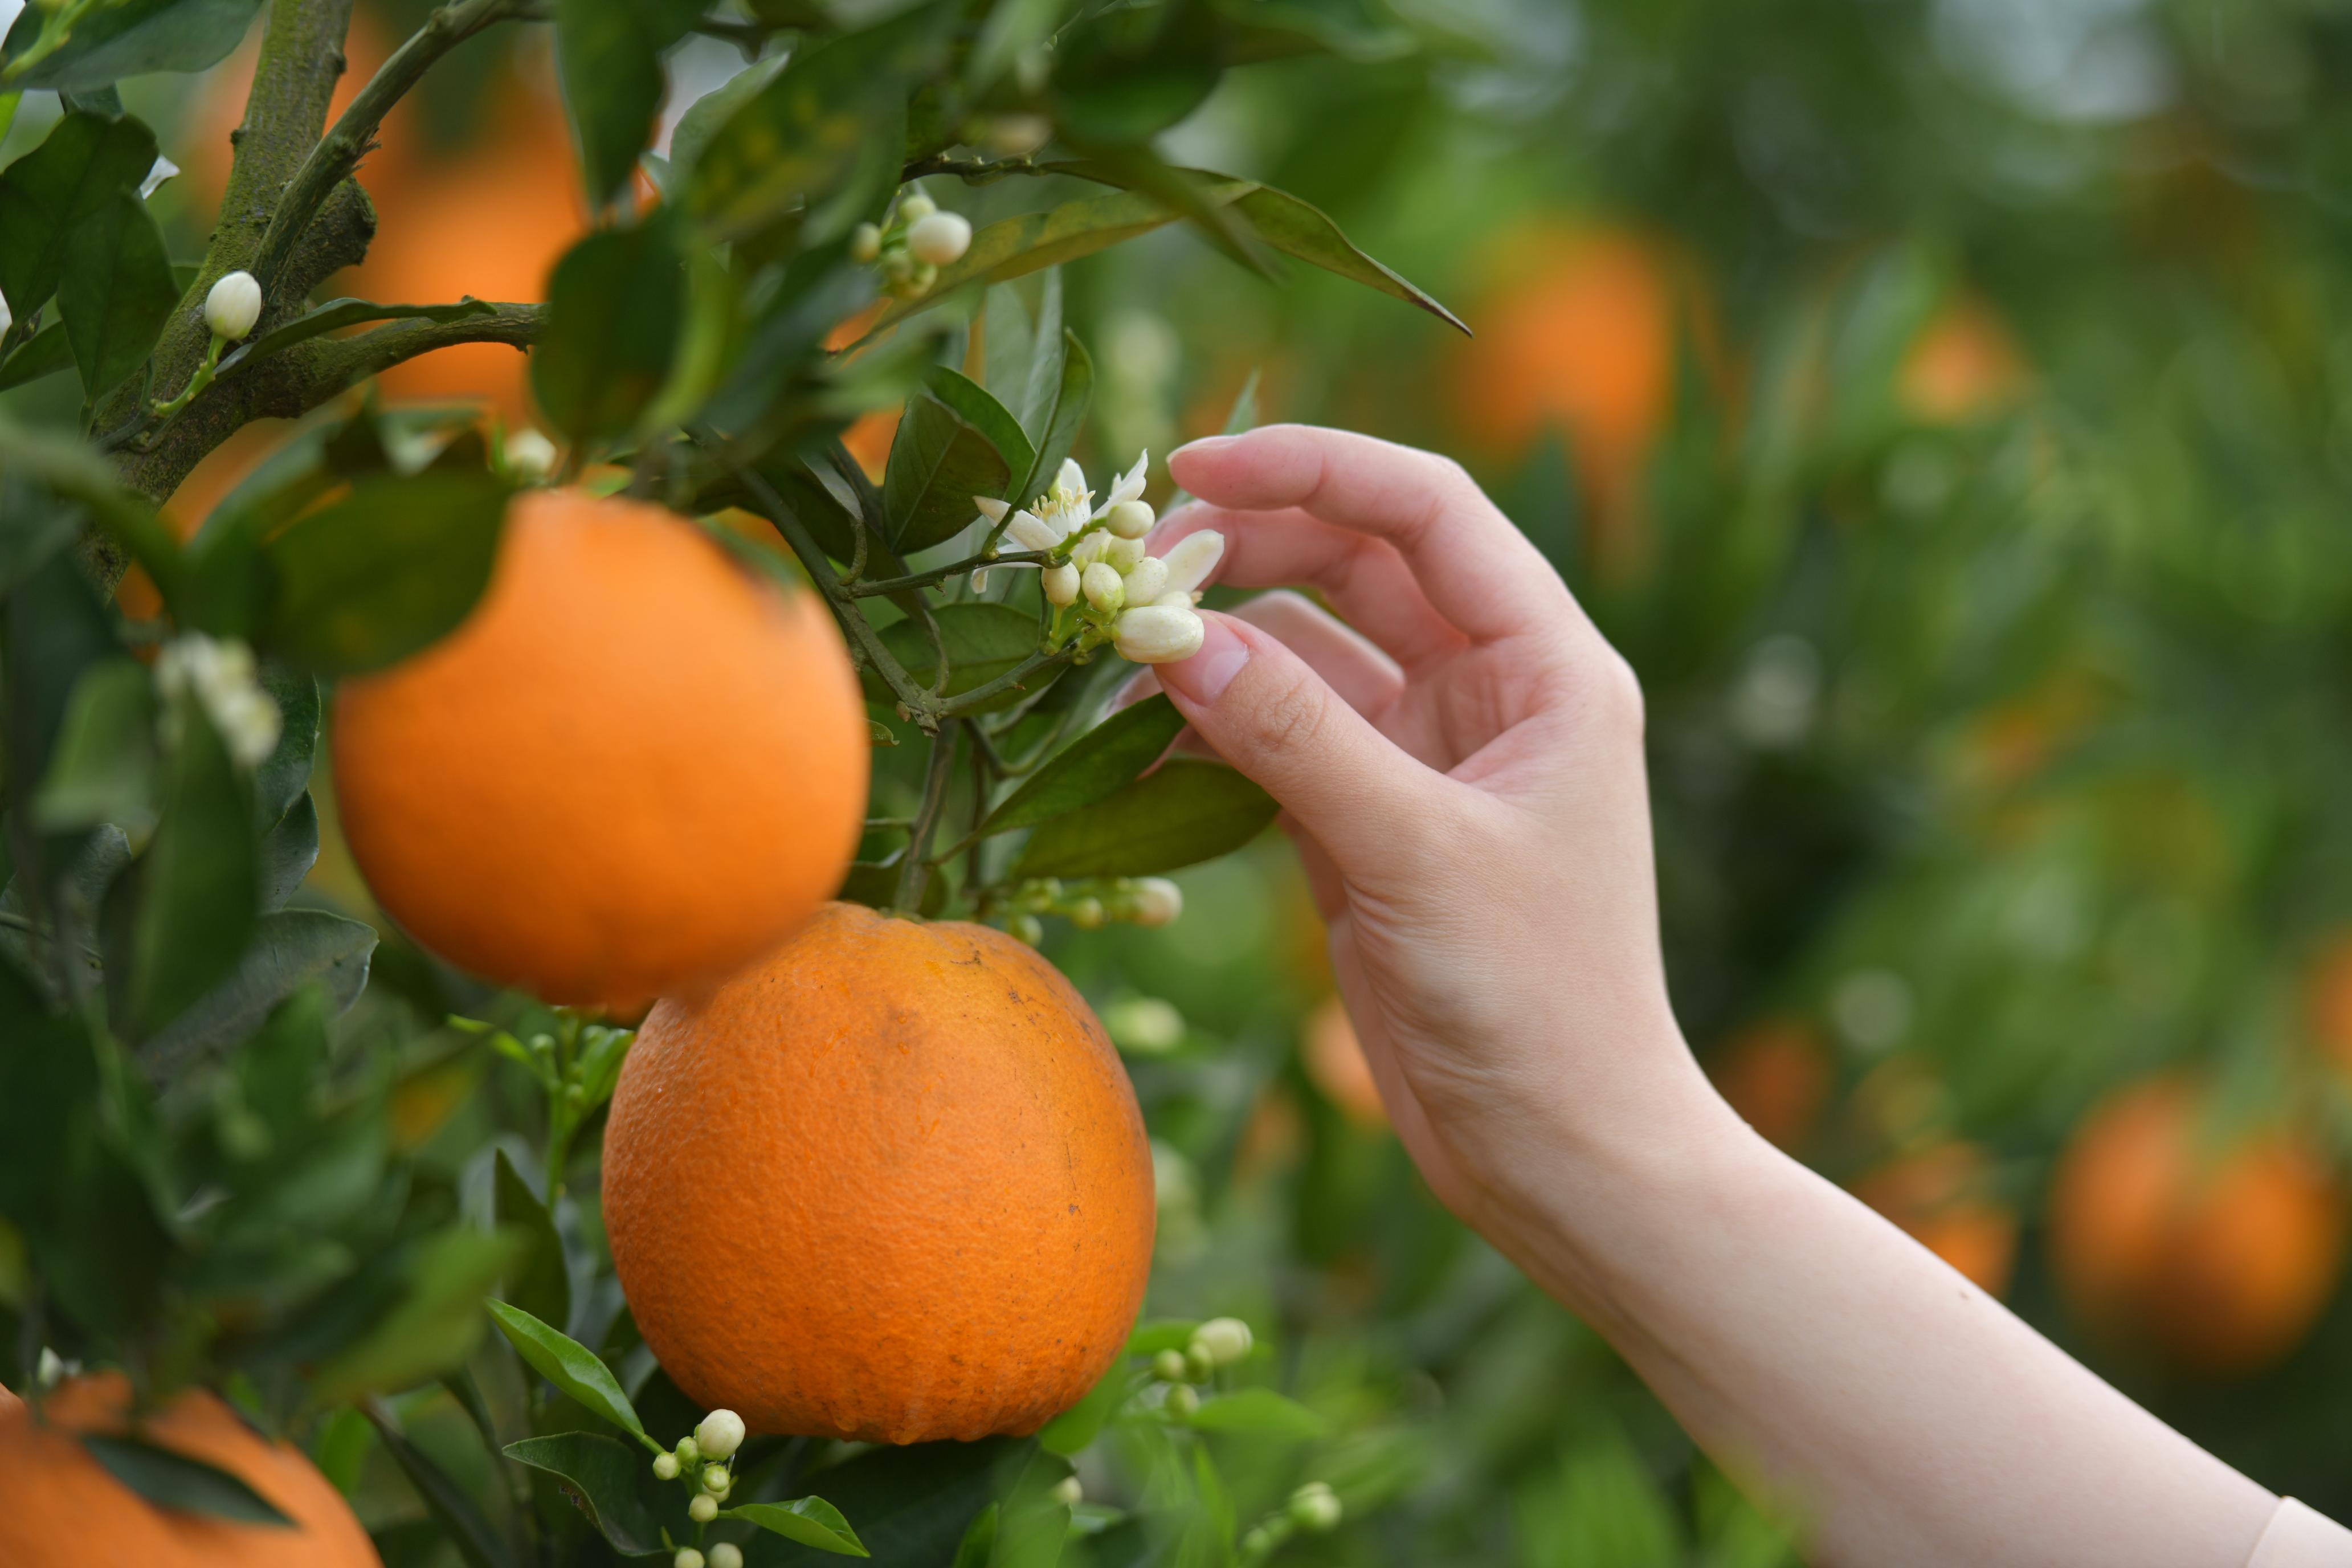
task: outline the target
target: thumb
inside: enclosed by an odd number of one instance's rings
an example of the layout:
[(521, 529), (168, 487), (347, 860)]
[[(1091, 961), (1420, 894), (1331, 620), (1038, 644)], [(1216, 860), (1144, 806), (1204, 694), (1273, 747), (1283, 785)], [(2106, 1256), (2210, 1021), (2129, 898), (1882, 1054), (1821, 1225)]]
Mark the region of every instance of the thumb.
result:
[(1381, 734), (1280, 640), (1254, 626), (1215, 612), (1202, 612), (1205, 633), (1201, 649), (1184, 660), (1154, 667), (1160, 683), (1196, 732), (1238, 770), (1265, 788), (1328, 852), (1345, 874), (1362, 875), (1405, 863), (1427, 834), (1449, 782), (1427, 769)]

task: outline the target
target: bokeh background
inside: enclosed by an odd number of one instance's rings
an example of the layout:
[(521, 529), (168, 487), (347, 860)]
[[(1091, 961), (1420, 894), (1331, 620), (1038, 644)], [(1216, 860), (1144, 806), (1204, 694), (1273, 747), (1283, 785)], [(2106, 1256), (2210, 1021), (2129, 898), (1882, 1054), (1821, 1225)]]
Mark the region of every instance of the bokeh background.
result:
[[(1251, 379), (1260, 416), (1336, 422), (1459, 455), (1560, 570), (1644, 679), (1670, 979), (1690, 1042), (1738, 1109), (1773, 1140), (1860, 1194), (2157, 1413), (2264, 1484), (2352, 1519), (2352, 1302), (2342, 1299), (2352, 1133), (2352, 10), (2334, 0), (1339, 0), (1315, 4), (1351, 58), (1285, 60), (1238, 72), (1166, 145), (1178, 161), (1268, 179), (1328, 209), (1361, 245), (1454, 306), (1476, 337), (1317, 273), (1269, 288), (1173, 229), (1069, 268), (1071, 311), (1104, 374), (1088, 470), (1219, 427)], [(1170, 931), (1048, 934), (1128, 1053), (1156, 1137), (1162, 1212), (1155, 1314), (1242, 1313), (1277, 1348), (1281, 1377), (1342, 1436), (1230, 1468), (1245, 1518), (1312, 1473), (1340, 1489), (1350, 1522), (1285, 1550), (1297, 1563), (1754, 1565), (1794, 1561), (1782, 1529), (1739, 1501), (1604, 1346), (1436, 1206), (1389, 1132), (1331, 987), (1317, 923), (1286, 847), (1273, 840), (1185, 878), (1189, 913)], [(583, 221), (543, 40), (515, 33), (470, 45), (396, 115), (362, 175), (383, 216), (376, 253), (340, 290), (379, 300), (530, 299)], [(182, 172), (156, 199), (194, 257), (217, 203), (249, 53), (202, 79), (131, 84)], [(404, 1089), (404, 1136), (457, 1167), (496, 1130), (502, 1068), (467, 1061)], [(476, 346), (403, 367), (386, 400), (481, 399), (510, 424), (530, 420), (520, 354)], [(454, 1004), (447, 975), (388, 945), (367, 1004), (390, 1037)], [(189, 529), (286, 430), (249, 430), (200, 469), (170, 510)], [(423, 0), (365, 0), (352, 45), (355, 81), (426, 11)], [(672, 114), (740, 63), (707, 38), (673, 58)], [(379, 1523), (415, 1510), (395, 1478), (352, 1459), (342, 1469)], [(305, 895), (364, 914), (366, 890), (331, 844)], [(979, 220), (1019, 192), (934, 190)], [(38, 384), (0, 398), (20, 418), (60, 417)], [(31, 146), (50, 110), (32, 101), (0, 153)]]

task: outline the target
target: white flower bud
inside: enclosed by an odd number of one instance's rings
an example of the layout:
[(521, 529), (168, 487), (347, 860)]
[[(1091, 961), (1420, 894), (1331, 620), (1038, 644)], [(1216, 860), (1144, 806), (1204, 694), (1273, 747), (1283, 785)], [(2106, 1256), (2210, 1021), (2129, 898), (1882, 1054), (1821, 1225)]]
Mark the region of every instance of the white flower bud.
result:
[(677, 1441), (674, 1451), (681, 1465), (692, 1465), (698, 1463), (700, 1458), (700, 1451), (696, 1439), (690, 1435)]
[(68, 1375), (68, 1364), (50, 1347), (43, 1345), (37, 1360), (36, 1383), (44, 1390), (54, 1388)]
[(883, 253), (880, 264), (886, 280), (895, 286), (903, 286), (912, 278), (916, 265), (914, 259), (902, 246), (890, 247)]
[(726, 1467), (718, 1463), (705, 1466), (699, 1481), (704, 1490), (711, 1493), (723, 1494), (731, 1487), (731, 1479)]
[(207, 293), (204, 312), (207, 328), (217, 337), (233, 342), (241, 340), (253, 331), (262, 310), (263, 300), (260, 285), (250, 272), (236, 270), (221, 277)]
[(1204, 1383), (1210, 1379), (1216, 1368), (1216, 1364), (1202, 1348), (1195, 1342), (1184, 1353), (1191, 1382)]
[(1152, 1375), (1160, 1381), (1172, 1384), (1185, 1382), (1189, 1374), (1186, 1359), (1182, 1352), (1171, 1348), (1159, 1352), (1152, 1360)]
[(673, 1568), (706, 1568), (706, 1559), (701, 1552), (689, 1546), (678, 1549), (673, 1559)]
[(1132, 565), (1124, 574), (1128, 601), (1139, 605), (1148, 605), (1157, 602), (1167, 591), (1167, 572), (1164, 563), (1159, 559), (1147, 557)]
[(1290, 1497), (1287, 1510), (1292, 1521), (1306, 1531), (1319, 1532), (1330, 1531), (1340, 1522), (1343, 1510), (1340, 1501), (1328, 1485), (1320, 1481), (1311, 1481), (1298, 1488)]
[(13, 315), (5, 298), (0, 298), (0, 333), (5, 333), (13, 324), (14, 320)]
[(971, 589), (974, 595), (985, 593), (989, 579), (989, 573), (986, 567), (973, 570), (970, 575)]
[(1156, 605), (1124, 610), (1114, 626), (1114, 647), (1121, 656), (1134, 662), (1151, 664), (1175, 662), (1198, 652), (1205, 637), (1205, 626), (1191, 607)]
[(710, 1411), (698, 1424), (694, 1434), (700, 1454), (707, 1458), (724, 1460), (737, 1452), (745, 1437), (746, 1426), (741, 1417), (730, 1409), (720, 1408)]
[(911, 226), (908, 235), (908, 249), (918, 259), (939, 266), (950, 265), (962, 257), (970, 247), (972, 232), (970, 221), (961, 214), (940, 211), (925, 216)]
[(1042, 924), (1034, 915), (1024, 913), (1013, 916), (1007, 925), (1008, 933), (1025, 944), (1034, 947), (1040, 946), (1045, 937)]
[(1098, 898), (1087, 897), (1079, 900), (1069, 908), (1068, 917), (1078, 929), (1090, 931), (1101, 928), (1107, 920), (1107, 912)]
[(936, 203), (925, 194), (918, 191), (905, 196), (898, 205), (897, 216), (899, 222), (909, 225), (917, 223), (937, 212)]
[(1081, 573), (1077, 567), (1066, 563), (1045, 568), (1042, 574), (1043, 591), (1047, 601), (1057, 607), (1066, 607), (1076, 602), (1081, 590)]
[(739, 1547), (727, 1542), (713, 1544), (708, 1555), (709, 1568), (742, 1568), (744, 1559)]
[[(1184, 1042), (1188, 1029), (1182, 1015), (1171, 1003), (1160, 998), (1137, 995), (1116, 1002), (1101, 1010), (1101, 1021), (1118, 1048), (1130, 1055), (1153, 1056), (1174, 1050)], [(1161, 1352), (1175, 1355), (1181, 1370), (1181, 1352)]]
[(233, 638), (216, 640), (199, 633), (185, 633), (165, 646), (156, 660), (154, 677), (159, 689), (168, 698), (193, 691), (235, 760), (246, 767), (256, 766), (274, 752), (282, 726), (282, 717), (277, 704), (258, 684), (254, 656), (247, 644)]
[(1054, 528), (1025, 509), (1013, 512), (1006, 529), (1006, 536), (1023, 550), (1034, 552), (1051, 551), (1061, 543), (1061, 536)]
[(1064, 1479), (1049, 1490), (1049, 1495), (1053, 1500), (1065, 1506), (1074, 1508), (1083, 1500), (1084, 1493), (1081, 1482), (1076, 1474)]
[(1140, 540), (1148, 534), (1156, 522), (1156, 515), (1149, 504), (1138, 499), (1119, 501), (1108, 510), (1105, 520), (1109, 531), (1121, 539)]
[(1162, 1407), (1171, 1415), (1180, 1418), (1188, 1418), (1198, 1412), (1200, 1403), (1197, 1392), (1188, 1384), (1179, 1384), (1170, 1386)]
[(1254, 1336), (1246, 1321), (1232, 1317), (1220, 1317), (1204, 1321), (1192, 1332), (1192, 1346), (1204, 1352), (1213, 1364), (1220, 1366), (1231, 1364), (1245, 1357), (1253, 1347)]
[(1116, 615), (1122, 607), (1126, 599), (1123, 580), (1118, 571), (1107, 562), (1097, 561), (1083, 568), (1081, 589), (1089, 605), (1101, 613)]
[(1108, 536), (1098, 531), (1085, 533), (1071, 549), (1070, 561), (1081, 568), (1103, 561), (1111, 542)]
[(1222, 532), (1214, 530), (1203, 530), (1189, 535), (1162, 555), (1169, 574), (1168, 586), (1171, 591), (1192, 592), (1199, 589), (1210, 579), (1223, 552), (1225, 541)]
[(860, 223), (853, 232), (849, 247), (849, 254), (852, 259), (860, 263), (870, 263), (877, 258), (881, 250), (882, 230), (873, 223)]
[(542, 479), (553, 470), (558, 458), (558, 449), (551, 439), (538, 430), (526, 426), (514, 431), (506, 437), (504, 450), (506, 467), (516, 476), (531, 479)]
[[(1165, 926), (1179, 918), (1182, 910), (1182, 894), (1178, 885), (1165, 878), (1147, 877), (1137, 880), (1131, 920), (1137, 924), (1148, 927)], [(1242, 1325), (1245, 1341), (1247, 1333), (1246, 1325)], [(1217, 1320), (1213, 1321), (1233, 1321), (1229, 1320)]]
[(1045, 145), (1052, 136), (1052, 122), (1046, 116), (1034, 114), (1006, 114), (993, 117), (985, 126), (985, 145), (999, 156), (1012, 158), (1030, 156)]
[(689, 1518), (699, 1523), (708, 1523), (716, 1519), (719, 1510), (718, 1499), (706, 1492), (695, 1496), (688, 1504)]
[(1102, 558), (1123, 574), (1132, 571), (1145, 557), (1142, 539), (1110, 537), (1104, 547)]
[(674, 1480), (679, 1473), (679, 1463), (676, 1454), (665, 1452), (656, 1456), (652, 1462), (652, 1468), (657, 1479), (664, 1480)]
[(1164, 593), (1151, 602), (1154, 606), (1192, 609), (1199, 603), (1201, 595), (1195, 593), (1175, 590)]
[(907, 281), (907, 287), (911, 296), (919, 297), (930, 291), (937, 282), (939, 269), (936, 265), (929, 262), (923, 262), (914, 267)]

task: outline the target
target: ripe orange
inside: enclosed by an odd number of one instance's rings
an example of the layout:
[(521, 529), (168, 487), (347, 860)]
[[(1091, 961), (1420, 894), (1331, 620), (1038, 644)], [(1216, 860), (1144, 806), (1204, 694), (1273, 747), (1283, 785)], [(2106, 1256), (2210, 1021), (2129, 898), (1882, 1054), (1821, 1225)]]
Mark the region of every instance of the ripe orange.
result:
[(458, 965), (555, 1001), (625, 1007), (673, 990), (711, 985), (786, 938), (837, 889), (862, 828), (871, 751), (862, 700), (838, 631), (814, 594), (782, 595), (684, 521), (652, 505), (557, 490), (528, 492), (513, 503), (491, 586), (458, 631), (391, 670), (343, 682), (335, 703), (332, 757), (344, 835), (376, 898), (416, 939)]
[(1156, 1218), (1150, 1151), (1131, 1087), (1105, 1034), (1076, 991), (1033, 949), (992, 929), (958, 921), (923, 923), (835, 903), (790, 942), (700, 1003), (666, 998), (649, 1015), (623, 1068), (604, 1143), (604, 1216), (617, 1272), (636, 1323), (669, 1375), (695, 1399), (738, 1411), (753, 1430), (900, 1443), (1033, 1432), (1085, 1394), (1117, 1357), (1141, 1304)]
[(1834, 1080), (1834, 1068), (1828, 1049), (1816, 1030), (1801, 1022), (1782, 1018), (1753, 1025), (1714, 1050), (1704, 1066), (1726, 1102), (1759, 1134), (1784, 1151), (1798, 1148), (1809, 1142), (1826, 1106)]
[(344, 1500), (298, 1449), (257, 1436), (216, 1397), (202, 1389), (184, 1392), (142, 1423), (139, 1433), (152, 1443), (228, 1471), (242, 1479), (295, 1522), (293, 1528), (258, 1526), (153, 1507), (112, 1477), (76, 1439), (81, 1433), (123, 1434), (127, 1429), (131, 1388), (121, 1373), (104, 1373), (65, 1382), (46, 1396), (39, 1423), (25, 1403), (0, 1394), (0, 1561), (15, 1568), (66, 1568), (67, 1564), (102, 1563), (156, 1568), (377, 1568), (379, 1556)]
[(2306, 1018), (2312, 1040), (2339, 1067), (2352, 1072), (2352, 930), (2336, 932), (2323, 947), (2306, 972)]
[(1991, 1296), (2005, 1292), (2012, 1272), (2020, 1224), (2013, 1209), (1990, 1193), (1987, 1180), (1989, 1161), (1981, 1149), (1958, 1141), (1936, 1144), (1884, 1164), (1854, 1184), (1854, 1194)]
[(1913, 417), (1930, 424), (1961, 424), (2000, 412), (2014, 403), (2027, 383), (2026, 362), (2005, 321), (1984, 302), (1963, 299), (1946, 307), (1936, 315), (1913, 343), (1898, 371), (1896, 391), (1899, 403)]
[(2281, 1359), (2303, 1339), (2333, 1293), (2343, 1266), (2347, 1212), (2343, 1192), (2323, 1163), (2292, 1135), (2268, 1130), (2212, 1149), (2202, 1144), (2205, 1096), (2188, 1079), (2167, 1076), (2131, 1086), (2109, 1100), (2077, 1128), (2062, 1160), (2049, 1198), (2048, 1229), (2053, 1267), (2070, 1306), (2087, 1325), (2123, 1342), (2156, 1352), (2185, 1369), (2217, 1374), (2250, 1373)]
[(1376, 1081), (1341, 999), (1335, 994), (1319, 1005), (1305, 1022), (1301, 1041), (1302, 1063), (1309, 1079), (1350, 1121), (1369, 1128), (1386, 1128), (1390, 1123)]

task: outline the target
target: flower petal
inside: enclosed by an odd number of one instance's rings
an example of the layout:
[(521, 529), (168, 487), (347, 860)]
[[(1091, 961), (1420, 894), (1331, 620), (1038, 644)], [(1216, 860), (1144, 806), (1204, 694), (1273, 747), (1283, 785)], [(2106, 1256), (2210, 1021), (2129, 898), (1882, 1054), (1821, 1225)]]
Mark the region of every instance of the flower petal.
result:
[(1202, 530), (1187, 536), (1161, 557), (1168, 569), (1168, 591), (1191, 592), (1199, 588), (1209, 579), (1222, 557), (1224, 548), (1224, 536), (1217, 530)]

